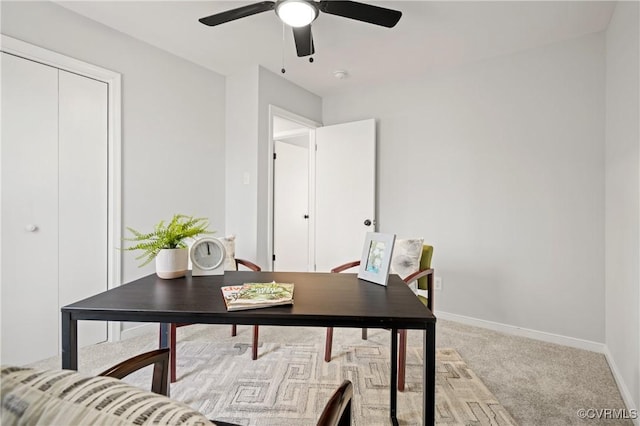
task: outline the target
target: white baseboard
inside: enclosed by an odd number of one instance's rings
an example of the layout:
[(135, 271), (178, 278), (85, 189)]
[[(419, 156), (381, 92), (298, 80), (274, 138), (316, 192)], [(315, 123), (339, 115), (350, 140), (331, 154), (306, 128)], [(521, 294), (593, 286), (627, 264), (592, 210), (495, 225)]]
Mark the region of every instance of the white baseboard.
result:
[[(629, 411), (635, 410), (636, 413), (640, 413), (640, 407), (636, 405), (637, 403), (632, 397), (630, 392), (622, 376), (619, 371), (614, 359), (607, 346), (605, 344), (604, 354), (612, 372), (612, 374), (616, 382), (624, 402), (626, 406)], [(638, 417), (632, 420), (636, 426), (640, 426), (640, 415)]]
[(120, 331), (120, 340), (130, 339), (129, 338), (142, 336), (142, 335), (154, 332), (155, 334), (159, 333), (159, 325), (156, 323), (146, 323), (142, 324)]
[(501, 332), (508, 334), (520, 336), (551, 343), (592, 351), (592, 352), (605, 353), (605, 344), (541, 331), (524, 328), (511, 325), (454, 314), (440, 311), (436, 311), (435, 314), (437, 318), (443, 319)]

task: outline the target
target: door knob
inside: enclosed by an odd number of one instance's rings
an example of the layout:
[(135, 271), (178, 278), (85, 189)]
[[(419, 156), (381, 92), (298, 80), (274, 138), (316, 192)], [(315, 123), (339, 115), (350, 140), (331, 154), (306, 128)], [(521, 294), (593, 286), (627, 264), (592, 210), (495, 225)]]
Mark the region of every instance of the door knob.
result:
[(37, 225), (31, 224), (30, 224), (25, 227), (26, 232), (27, 231), (30, 232), (34, 232), (38, 230), (38, 229)]
[(364, 225), (366, 226), (370, 226), (372, 224), (371, 220), (367, 219), (364, 221)]

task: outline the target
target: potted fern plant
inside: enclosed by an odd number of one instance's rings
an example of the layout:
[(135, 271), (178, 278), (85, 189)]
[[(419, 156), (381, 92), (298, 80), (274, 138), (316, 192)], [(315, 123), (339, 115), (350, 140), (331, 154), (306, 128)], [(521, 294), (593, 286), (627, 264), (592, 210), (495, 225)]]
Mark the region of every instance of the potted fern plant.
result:
[(204, 218), (197, 218), (177, 213), (169, 222), (161, 221), (155, 225), (153, 231), (148, 233), (142, 233), (132, 228), (126, 227), (134, 236), (124, 240), (135, 242), (138, 243), (124, 249), (129, 251), (138, 250), (143, 252), (135, 259), (142, 260), (141, 267), (146, 265), (155, 259), (156, 263), (156, 273), (160, 278), (169, 279), (185, 276), (188, 269), (188, 247), (185, 240), (204, 234), (212, 234), (213, 232), (207, 230), (208, 220)]

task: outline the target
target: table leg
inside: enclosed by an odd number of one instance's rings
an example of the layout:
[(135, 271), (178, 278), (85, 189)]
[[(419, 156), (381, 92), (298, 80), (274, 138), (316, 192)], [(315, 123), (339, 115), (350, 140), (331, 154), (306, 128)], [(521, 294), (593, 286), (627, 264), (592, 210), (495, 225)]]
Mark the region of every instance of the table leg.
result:
[(436, 335), (435, 337), (436, 328), (434, 322), (427, 324), (427, 328), (424, 332), (423, 354), (424, 360), (423, 385), (423, 426), (435, 425), (435, 402), (436, 370), (435, 366), (436, 350)]
[(391, 331), (391, 343), (390, 382), (390, 417), (393, 425), (396, 426), (398, 425), (397, 414), (397, 366), (398, 344), (397, 338), (398, 330), (394, 328)]
[(77, 340), (77, 320), (71, 319), (71, 313), (67, 312), (62, 312), (61, 317), (61, 335), (62, 357), (62, 369), (68, 369), (77, 370), (78, 366), (77, 357), (78, 353)]
[[(175, 336), (170, 336), (171, 326), (170, 328), (170, 323), (160, 323), (160, 332), (159, 330), (160, 338), (160, 348), (170, 348), (171, 342), (173, 340), (175, 340)], [(175, 362), (174, 353), (170, 351), (170, 362), (169, 375), (170, 375), (167, 386), (167, 396), (170, 396), (170, 391), (171, 383), (175, 382), (176, 378), (176, 366)], [(175, 331), (175, 327), (173, 330)]]

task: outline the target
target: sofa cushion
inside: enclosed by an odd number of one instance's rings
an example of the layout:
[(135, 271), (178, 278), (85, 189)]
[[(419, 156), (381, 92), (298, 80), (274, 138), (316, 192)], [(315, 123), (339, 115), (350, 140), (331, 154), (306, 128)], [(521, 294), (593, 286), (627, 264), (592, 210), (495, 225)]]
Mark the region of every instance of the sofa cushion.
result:
[(49, 425), (177, 425), (213, 425), (206, 417), (184, 404), (160, 395), (134, 387), (120, 380), (109, 377), (92, 377), (68, 370), (43, 370), (21, 367), (3, 366), (1, 372), (1, 417), (3, 426), (36, 424)]

